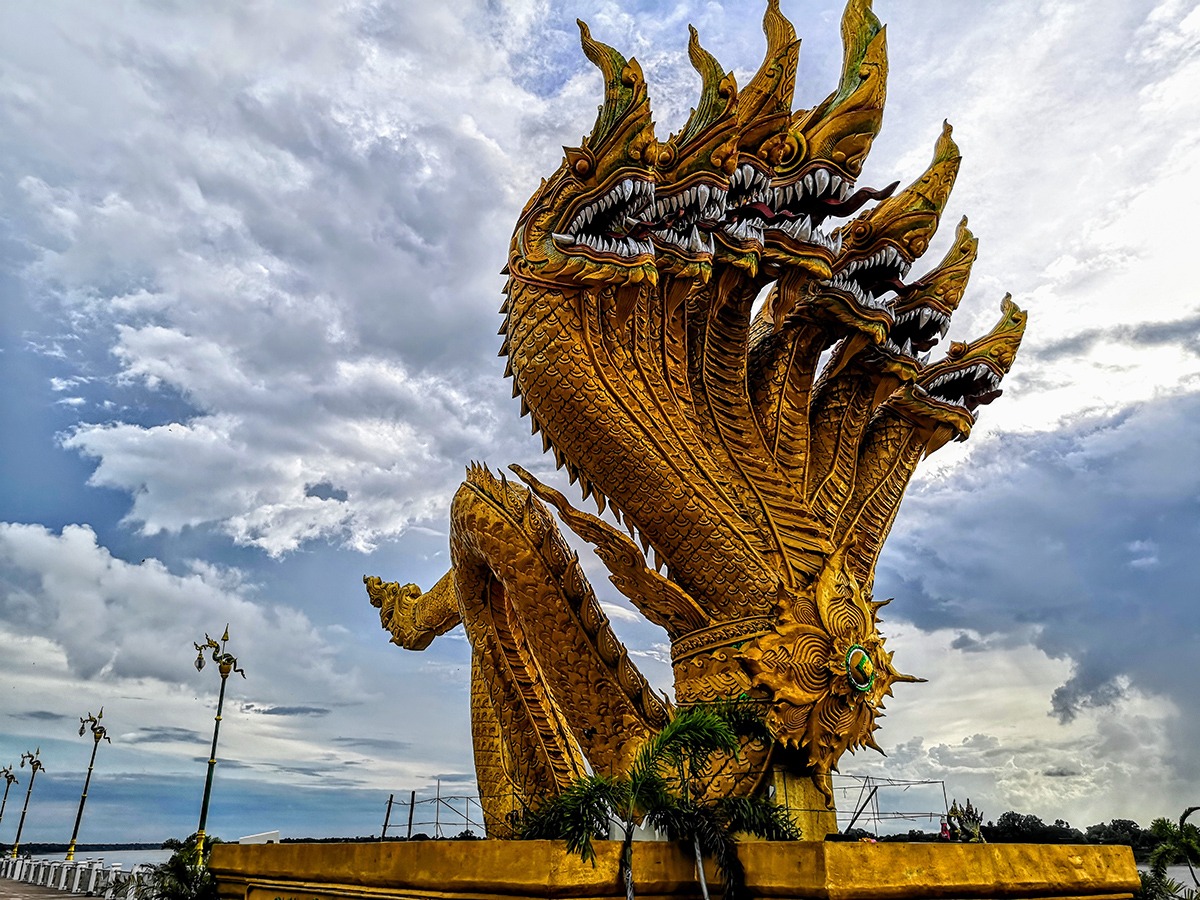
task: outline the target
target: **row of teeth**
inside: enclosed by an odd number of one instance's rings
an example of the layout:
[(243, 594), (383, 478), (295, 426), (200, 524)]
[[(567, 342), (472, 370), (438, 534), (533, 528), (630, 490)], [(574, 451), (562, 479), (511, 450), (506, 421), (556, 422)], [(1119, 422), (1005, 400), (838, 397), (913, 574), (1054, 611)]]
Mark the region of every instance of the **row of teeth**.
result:
[(760, 219), (746, 219), (737, 222), (723, 223), (722, 228), (723, 232), (739, 241), (748, 241), (761, 242), (765, 236)]
[(553, 238), (566, 245), (585, 245), (599, 252), (604, 252), (629, 257), (645, 254), (654, 254), (653, 244), (648, 240), (640, 241), (629, 238), (610, 238), (584, 233), (576, 235), (559, 233), (553, 233)]
[(833, 196), (839, 200), (845, 200), (852, 188), (852, 183), (838, 175), (822, 168), (806, 174), (803, 178), (787, 184), (777, 185), (774, 191), (778, 206), (783, 207), (793, 203), (797, 204), (806, 198), (820, 199)]
[(689, 253), (706, 254), (715, 254), (715, 246), (711, 235), (701, 232), (698, 226), (693, 225), (689, 232), (675, 229), (663, 229), (655, 231), (656, 236), (665, 242), (672, 244)]
[(726, 190), (703, 184), (699, 184), (678, 193), (656, 196), (656, 214), (660, 219), (679, 209), (700, 209), (699, 218), (715, 221), (719, 221), (725, 217), (727, 205), (727, 195)]
[(897, 324), (906, 323), (914, 319), (919, 320), (920, 327), (923, 331), (931, 320), (936, 320), (939, 335), (944, 336), (949, 328), (951, 320), (949, 316), (928, 306), (920, 306), (898, 316)]
[(845, 274), (837, 274), (827, 283), (832, 287), (851, 294), (861, 307), (876, 309), (887, 309), (890, 302), (880, 297), (875, 297), (867, 294), (857, 282), (851, 279), (847, 278)]
[(911, 340), (906, 339), (903, 345), (898, 344), (889, 337), (885, 340), (884, 349), (891, 352), (894, 355), (901, 355), (908, 358), (915, 359), (923, 366), (928, 364), (931, 356), (931, 350), (920, 357), (916, 357), (911, 344)]
[(989, 367), (979, 362), (966, 370), (959, 370), (946, 373), (936, 378), (926, 386), (927, 390), (931, 391), (948, 382), (964, 378), (965, 375), (972, 378), (987, 385), (986, 390), (994, 390), (998, 388), (1002, 378)]
[(785, 222), (780, 228), (783, 233), (796, 240), (821, 245), (836, 255), (842, 248), (842, 234), (840, 230), (831, 236), (820, 230), (819, 226), (812, 225), (811, 220), (808, 216), (801, 215)]
[(841, 272), (848, 276), (861, 269), (877, 266), (891, 266), (895, 268), (899, 278), (903, 278), (907, 275), (911, 265), (900, 253), (896, 248), (890, 245), (886, 245), (880, 250), (865, 259), (858, 259), (851, 261)]
[[(945, 404), (949, 404), (955, 406), (962, 412), (972, 417), (974, 423), (978, 423), (981, 410), (971, 410), (963, 403), (957, 400), (932, 394), (929, 390), (918, 384), (913, 386), (916, 393), (921, 396)], [(964, 438), (960, 435), (956, 440), (962, 441)]]
[(627, 215), (631, 220), (641, 218), (645, 212), (654, 202), (654, 186), (652, 182), (628, 178), (623, 180), (597, 200), (580, 211), (568, 229), (568, 234), (578, 234), (597, 216), (619, 203), (628, 205)]
[(749, 165), (739, 165), (731, 177), (729, 187), (730, 193), (740, 188), (751, 194), (753, 202), (767, 202), (767, 193), (770, 189), (769, 178), (754, 167)]

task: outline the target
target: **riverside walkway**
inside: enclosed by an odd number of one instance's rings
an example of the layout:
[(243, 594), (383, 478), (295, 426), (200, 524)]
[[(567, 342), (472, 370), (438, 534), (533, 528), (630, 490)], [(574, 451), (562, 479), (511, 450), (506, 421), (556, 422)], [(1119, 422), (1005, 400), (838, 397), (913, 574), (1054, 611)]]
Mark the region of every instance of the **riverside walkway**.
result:
[(105, 867), (102, 860), (77, 861), (16, 859), (2, 858), (0, 862), (0, 898), (22, 898), (28, 900), (67, 893), (82, 894), (93, 897), (111, 898), (125, 896), (128, 882), (151, 870), (153, 866), (142, 864), (136, 865), (126, 872), (119, 863)]
[(0, 900), (47, 900), (54, 897), (61, 897), (62, 892), (55, 888), (41, 886), (5, 879), (0, 879)]

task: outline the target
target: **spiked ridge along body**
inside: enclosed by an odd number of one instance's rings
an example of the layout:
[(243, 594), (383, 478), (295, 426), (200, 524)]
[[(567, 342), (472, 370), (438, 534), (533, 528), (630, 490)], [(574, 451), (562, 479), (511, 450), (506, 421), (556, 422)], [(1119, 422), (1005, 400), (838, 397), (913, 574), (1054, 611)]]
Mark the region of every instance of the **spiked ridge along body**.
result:
[[(872, 746), (880, 710), (894, 683), (919, 680), (899, 673), (884, 645), (871, 592), (877, 555), (918, 461), (951, 439), (969, 436), (979, 406), (997, 397), (1024, 329), (1024, 313), (1008, 300), (994, 332), (930, 365), (927, 357), (962, 297), (978, 245), (962, 220), (951, 253), (923, 277), (904, 283), (939, 224), (960, 160), (946, 124), (928, 170), (906, 190), (859, 188), (855, 183), (881, 122), (887, 75), (886, 33), (866, 0), (849, 0), (842, 20), (843, 68), (837, 88), (811, 110), (791, 111), (799, 41), (776, 0), (767, 0), (765, 60), (742, 91), (690, 31), (688, 55), (701, 78), (700, 97), (684, 128), (664, 142), (656, 140), (641, 66), (580, 28), (582, 49), (604, 77), (604, 99), (592, 130), (537, 189), (519, 217), (510, 243), (501, 348), (514, 389), (544, 448), (598, 506), (598, 516), (575, 509), (563, 494), (513, 465), (525, 488), (474, 465), (451, 506), (451, 571), (429, 591), (367, 578), (368, 592), (394, 642), (417, 650), (461, 622), (472, 646), (472, 717), (480, 791), (490, 834), (503, 834), (514, 809), (561, 789), (583, 770), (622, 771), (626, 740), (658, 731), (669, 712), (629, 660), (544, 504), (597, 552), (615, 587), (670, 638), (676, 703), (750, 698), (761, 705), (770, 740), (751, 742), (709, 772), (711, 789), (737, 795), (759, 793), (777, 768), (814, 781), (813, 804), (833, 803), (827, 780), (844, 751)], [(773, 280), (766, 302), (753, 319), (755, 297)], [(835, 353), (819, 374), (819, 358), (831, 346)], [(607, 508), (627, 535), (601, 517)], [(835, 229), (828, 219), (856, 216)]]

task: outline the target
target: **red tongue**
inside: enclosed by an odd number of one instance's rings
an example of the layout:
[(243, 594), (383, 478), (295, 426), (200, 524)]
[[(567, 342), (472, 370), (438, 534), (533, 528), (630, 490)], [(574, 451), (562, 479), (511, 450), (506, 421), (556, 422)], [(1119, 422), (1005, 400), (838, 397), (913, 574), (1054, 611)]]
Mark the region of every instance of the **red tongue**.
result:
[(761, 201), (755, 203), (739, 207), (730, 214), (728, 218), (731, 222), (735, 222), (751, 218), (760, 218), (765, 221), (772, 221), (775, 217), (775, 212), (771, 207)]
[(1003, 390), (998, 388), (995, 390), (967, 398), (966, 403), (967, 408), (973, 412), (978, 406), (989, 404), (1002, 395)]
[(890, 196), (900, 184), (898, 180), (882, 189), (862, 188), (843, 200), (835, 200), (831, 198), (826, 198), (818, 202), (818, 209), (820, 213), (826, 216), (846, 217), (855, 213), (870, 200), (883, 200)]

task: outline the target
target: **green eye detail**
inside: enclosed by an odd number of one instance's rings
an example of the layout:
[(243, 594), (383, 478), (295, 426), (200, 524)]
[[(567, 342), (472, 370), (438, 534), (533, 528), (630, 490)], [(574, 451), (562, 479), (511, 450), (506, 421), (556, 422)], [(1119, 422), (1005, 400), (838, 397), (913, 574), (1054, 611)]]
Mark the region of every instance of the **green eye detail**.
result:
[(867, 651), (859, 645), (855, 644), (851, 646), (846, 655), (845, 662), (847, 676), (852, 686), (859, 692), (866, 692), (870, 690), (875, 680), (875, 667)]

